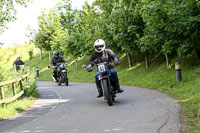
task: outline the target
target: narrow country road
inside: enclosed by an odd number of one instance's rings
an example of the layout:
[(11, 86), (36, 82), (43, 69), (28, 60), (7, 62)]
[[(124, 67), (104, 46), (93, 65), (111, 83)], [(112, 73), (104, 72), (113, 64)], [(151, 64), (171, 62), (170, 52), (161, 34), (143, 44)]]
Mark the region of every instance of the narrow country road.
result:
[(181, 128), (181, 107), (174, 99), (162, 93), (152, 90), (142, 88), (127, 86), (122, 86), (125, 92), (117, 95), (116, 101), (113, 106), (109, 106), (102, 98), (98, 99), (96, 98), (97, 92), (95, 84), (85, 83), (72, 83), (68, 86), (58, 86), (52, 82), (37, 82), (38, 89), (40, 94), (40, 97), (30, 109), (19, 114), (11, 119), (0, 121), (0, 133), (179, 133)]

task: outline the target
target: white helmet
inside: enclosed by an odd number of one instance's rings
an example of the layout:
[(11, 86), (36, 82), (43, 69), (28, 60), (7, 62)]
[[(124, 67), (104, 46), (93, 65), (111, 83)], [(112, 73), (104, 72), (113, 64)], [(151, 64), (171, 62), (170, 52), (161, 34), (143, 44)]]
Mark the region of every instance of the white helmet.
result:
[(104, 40), (100, 39), (97, 39), (94, 44), (94, 45), (96, 52), (101, 53), (103, 50), (104, 52), (105, 47), (105, 43)]

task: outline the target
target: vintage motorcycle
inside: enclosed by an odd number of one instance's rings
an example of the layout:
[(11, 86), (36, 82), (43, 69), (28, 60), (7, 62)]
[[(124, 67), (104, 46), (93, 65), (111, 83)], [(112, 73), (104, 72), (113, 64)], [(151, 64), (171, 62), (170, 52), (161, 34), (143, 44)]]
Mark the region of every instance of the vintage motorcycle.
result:
[(101, 84), (104, 96), (104, 99), (107, 100), (108, 105), (111, 106), (112, 106), (114, 101), (115, 101), (116, 94), (116, 90), (113, 88), (115, 88), (114, 85), (115, 84), (110, 73), (108, 73), (108, 66), (113, 66), (114, 64), (115, 63), (108, 62), (105, 62), (97, 64), (98, 72), (100, 73), (99, 77), (98, 77), (101, 82)]
[[(65, 64), (63, 63), (57, 63), (56, 66), (53, 66), (51, 67), (57, 69), (57, 84), (60, 85), (63, 83), (67, 86), (69, 85), (67, 74), (67, 69), (65, 68)], [(55, 80), (53, 76), (51, 77)], [(50, 68), (50, 66), (47, 67)]]

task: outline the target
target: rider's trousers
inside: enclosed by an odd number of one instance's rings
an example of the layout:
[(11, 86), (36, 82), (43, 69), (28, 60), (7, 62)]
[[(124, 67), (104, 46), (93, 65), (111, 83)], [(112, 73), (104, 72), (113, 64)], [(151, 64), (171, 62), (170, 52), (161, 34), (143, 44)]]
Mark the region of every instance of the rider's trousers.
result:
[[(118, 78), (117, 73), (113, 68), (108, 70), (107, 71), (109, 76), (111, 73), (112, 78), (115, 83), (119, 83), (119, 79)], [(97, 72), (95, 77), (96, 83), (97, 86), (101, 86), (101, 83), (98, 77), (100, 74), (101, 73)]]

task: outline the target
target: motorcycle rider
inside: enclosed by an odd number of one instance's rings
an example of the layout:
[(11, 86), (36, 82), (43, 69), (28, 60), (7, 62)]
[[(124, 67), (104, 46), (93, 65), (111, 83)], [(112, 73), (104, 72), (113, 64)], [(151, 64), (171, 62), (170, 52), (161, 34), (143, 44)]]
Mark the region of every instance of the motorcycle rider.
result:
[[(59, 50), (58, 52), (57, 50), (53, 52), (54, 56), (51, 60), (51, 66), (56, 66), (58, 62), (59, 63), (66, 63), (66, 61), (60, 56), (59, 55)], [(55, 79), (53, 80), (57, 82), (57, 68), (54, 67), (53, 70), (53, 75), (52, 78)]]
[(21, 60), (20, 56), (17, 56), (16, 60), (13, 62), (13, 67), (15, 67), (17, 72), (18, 71), (20, 70), (20, 66), (18, 65), (26, 65), (26, 63), (25, 63)]
[[(95, 64), (98, 64), (104, 62), (109, 62), (114, 61), (115, 66), (120, 64), (119, 59), (111, 49), (105, 49), (105, 44), (104, 40), (100, 39), (99, 39), (95, 41), (94, 46), (94, 47), (96, 51), (93, 53), (92, 53), (89, 64), (87, 67), (87, 71), (91, 71)], [(111, 65), (108, 69), (108, 73), (111, 73), (111, 75), (115, 83), (115, 89), (116, 89), (118, 93), (122, 93), (123, 91), (124, 90), (120, 88), (119, 82), (118, 78), (117, 73), (113, 68)], [(98, 72), (97, 72), (95, 77), (97, 89), (98, 90), (98, 94), (97, 98), (99, 98), (103, 96), (103, 92), (100, 80), (99, 81), (98, 77), (100, 73)]]

